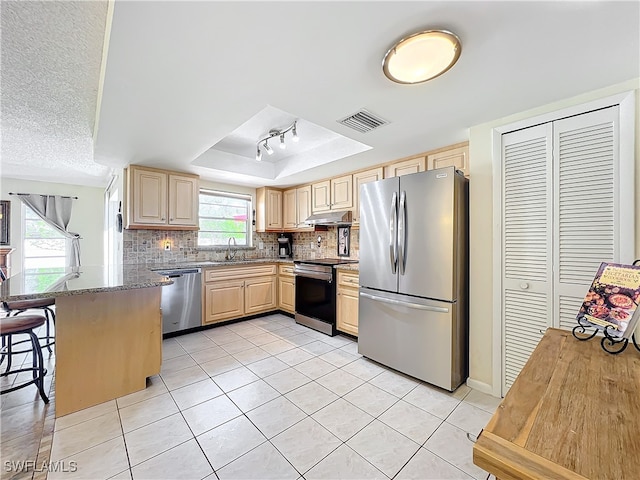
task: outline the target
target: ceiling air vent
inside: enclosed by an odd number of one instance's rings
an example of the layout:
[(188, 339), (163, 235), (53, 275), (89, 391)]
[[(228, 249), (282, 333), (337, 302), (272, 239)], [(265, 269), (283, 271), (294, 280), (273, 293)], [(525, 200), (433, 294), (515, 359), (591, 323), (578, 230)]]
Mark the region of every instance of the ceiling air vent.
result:
[(375, 129), (388, 123), (389, 122), (377, 116), (363, 109), (337, 122), (344, 125), (360, 132), (365, 133)]

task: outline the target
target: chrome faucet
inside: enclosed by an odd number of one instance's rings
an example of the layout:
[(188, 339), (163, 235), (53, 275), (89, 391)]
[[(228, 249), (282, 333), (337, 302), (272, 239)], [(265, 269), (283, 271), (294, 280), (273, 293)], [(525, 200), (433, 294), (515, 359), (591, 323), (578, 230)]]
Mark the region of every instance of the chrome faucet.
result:
[(234, 247), (237, 247), (237, 243), (236, 242), (235, 237), (230, 237), (228, 241), (228, 247), (226, 256), (226, 260), (232, 260), (235, 256), (236, 252), (235, 249), (232, 256), (231, 252), (231, 241), (233, 240)]

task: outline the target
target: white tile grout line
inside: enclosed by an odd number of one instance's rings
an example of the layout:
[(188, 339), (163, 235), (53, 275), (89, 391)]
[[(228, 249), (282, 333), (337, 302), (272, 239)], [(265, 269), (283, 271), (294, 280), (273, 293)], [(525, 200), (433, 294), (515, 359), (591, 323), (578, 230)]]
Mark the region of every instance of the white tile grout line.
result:
[[(392, 408), (396, 404), (419, 386), (425, 382), (419, 382), (412, 388), (403, 395), (404, 396), (399, 397), (393, 394), (389, 394), (392, 395), (396, 399), (394, 403), (393, 403), (377, 416), (369, 415), (373, 417), (372, 420), (367, 423), (361, 428), (346, 440), (344, 441), (341, 440), (340, 446), (339, 444), (336, 448), (336, 449), (343, 445), (343, 444), (347, 446), (346, 443), (348, 441), (372, 423), (373, 423), (373, 421), (377, 419), (378, 420), (388, 427), (393, 429), (393, 430), (406, 438), (408, 438), (403, 434), (381, 420), (379, 420), (379, 417), (383, 415), (388, 409)], [(344, 397), (357, 388), (358, 388), (366, 383), (370, 384), (374, 387), (379, 389), (387, 393), (384, 389), (380, 389), (380, 388), (370, 383), (371, 381), (383, 373), (385, 372), (381, 371), (369, 379), (368, 380), (364, 380), (358, 377), (356, 377), (363, 381), (363, 383), (359, 385), (359, 386), (352, 389), (342, 395), (339, 395), (335, 392), (328, 388), (328, 390), (337, 395), (337, 398), (333, 400), (326, 405), (321, 408), (320, 410), (327, 407), (338, 400), (338, 399), (342, 398), (350, 404), (362, 411), (368, 414), (368, 412), (365, 412), (356, 405), (344, 398)], [(204, 451), (197, 440), (197, 438), (193, 431), (186, 420), (186, 419), (183, 414), (183, 410), (180, 409), (177, 405), (174, 398), (173, 397), (172, 390), (169, 390), (169, 389), (164, 381), (161, 374), (157, 377), (162, 381), (166, 388), (166, 392), (159, 392), (158, 394), (148, 398), (153, 398), (157, 396), (165, 393), (169, 393), (171, 397), (172, 400), (176, 406), (183, 419), (189, 428), (193, 436), (192, 438), (195, 439), (203, 454), (207, 460), (207, 461), (215, 473), (215, 470), (209, 461), (208, 458), (204, 452)], [(300, 349), (312, 355), (312, 358), (318, 358), (323, 355), (327, 353), (342, 349), (343, 349), (351, 344), (347, 343), (336, 347), (336, 346), (328, 344), (326, 344), (334, 348), (328, 350), (328, 351), (318, 355), (307, 351), (303, 349), (304, 345), (294, 345), (294, 348)], [(127, 447), (126, 438), (124, 434), (120, 412), (120, 407), (116, 400), (116, 408), (118, 412), (118, 417), (120, 421), (120, 427), (122, 434), (123, 441), (125, 446), (125, 449), (129, 466), (129, 471), (131, 472), (133, 467), (131, 464), (129, 456)], [(330, 372), (318, 378), (321, 378), (343, 368), (352, 363), (364, 357), (360, 356), (356, 356), (356, 358), (355, 358), (349, 362), (339, 367), (335, 365), (331, 364), (333, 368), (335, 369)], [(449, 417), (453, 411), (453, 409), (447, 416), (447, 417), (439, 423), (437, 428), (432, 433), (419, 447), (416, 453), (418, 452), (420, 448), (427, 448), (423, 446), (426, 444), (426, 443), (431, 437), (442, 425), (442, 424), (446, 422), (446, 418), (449, 418)], [(229, 391), (230, 392), (223, 392), (222, 394), (212, 398), (217, 398), (222, 395), (225, 395), (238, 409), (242, 411), (228, 395), (231, 392), (255, 382), (249, 382), (249, 383), (241, 386)], [(246, 414), (248, 412), (243, 412), (239, 415), (213, 428), (216, 428), (226, 423), (239, 417), (239, 416), (243, 416), (253, 424), (258, 430), (262, 435), (262, 431), (254, 424), (253, 423)], [(308, 414), (305, 412), (305, 417), (300, 420), (292, 425), (291, 425), (284, 430), (285, 431), (291, 428), (307, 418), (312, 417), (312, 415), (316, 413)], [(207, 349), (205, 347), (204, 349), (191, 352), (187, 352), (185, 349), (185, 355), (189, 355), (191, 358), (196, 364), (196, 365), (200, 366), (201, 364), (194, 359), (191, 355), (191, 354), (196, 353), (200, 351)], [(144, 461), (152, 460), (151, 459), (156, 457), (161, 454), (174, 448), (185, 443), (192, 439), (189, 439), (184, 442), (182, 442), (178, 445), (174, 446), (169, 449), (159, 453), (150, 458)], [(298, 386), (296, 389), (290, 390), (292, 391), (296, 390), (298, 388), (300, 388), (313, 382), (321, 386), (323, 386), (317, 382), (315, 381), (318, 379), (310, 379), (310, 381), (305, 383), (305, 384)], [(458, 403), (457, 402), (458, 406), (461, 402), (463, 402), (466, 397), (470, 393), (471, 389), (470, 388), (460, 399), (456, 399)], [(298, 472), (302, 475), (307, 472), (316, 465), (322, 461), (322, 460), (335, 451), (335, 449), (332, 451), (317, 462), (311, 468), (305, 472)], [(167, 415), (167, 416), (160, 418), (153, 420), (155, 421), (148, 424), (144, 425), (133, 430), (132, 431), (145, 427), (159, 420), (163, 420), (161, 419), (166, 418), (170, 415)], [(207, 339), (212, 341), (215, 345), (224, 349), (223, 345), (219, 345), (212, 339), (204, 335)], [(378, 470), (379, 470), (365, 458), (356, 452), (356, 453), (368, 463)], [(467, 473), (462, 470), (454, 465), (451, 464), (444, 459), (441, 459), (444, 461), (448, 463), (454, 467), (455, 468), (465, 473)], [(251, 343), (247, 338), (236, 332), (232, 332), (239, 336), (243, 339), (247, 340)], [(280, 397), (286, 397), (285, 395), (291, 392), (285, 392), (287, 393), (283, 394), (278, 391), (279, 398)], [(264, 351), (270, 356), (265, 358), (268, 358), (275, 357), (278, 355), (273, 355), (268, 352)], [(265, 402), (255, 407), (250, 410), (249, 411), (253, 410), (269, 402)], [(269, 375), (265, 377), (260, 376), (258, 375), (260, 380), (266, 381), (265, 378), (268, 378)], [(195, 406), (210, 400), (212, 399), (208, 399), (195, 405), (190, 406), (189, 408), (191, 408)], [(253, 344), (254, 346), (248, 348), (261, 348), (262, 345), (258, 345)], [(127, 407), (149, 399), (145, 399), (140, 400), (139, 402), (135, 402), (130, 405), (127, 405)], [(416, 454), (414, 453), (410, 459), (404, 464), (402, 468), (404, 468), (406, 465), (411, 459)], [(277, 447), (271, 442), (271, 438), (266, 440), (267, 441), (273, 445), (276, 449), (277, 451)], [(178, 388), (182, 388), (197, 382), (191, 382), (190, 384), (184, 385)], [(243, 365), (241, 361), (242, 366), (251, 365), (249, 364), (254, 363), (256, 362), (251, 362), (244, 364)], [(322, 341), (323, 340), (314, 339), (313, 342), (308, 342), (311, 343), (318, 341)], [(180, 343), (178, 340), (177, 342), (184, 351), (184, 348)], [(230, 357), (231, 355), (234, 359), (238, 360), (233, 356), (234, 355), (227, 352)], [(178, 371), (183, 369), (184, 368), (190, 368), (188, 367), (184, 367), (173, 371)], [(240, 458), (250, 452), (245, 452), (245, 454), (244, 454), (239, 457), (238, 458)], [(259, 325), (251, 325), (257, 328), (260, 328)], [(285, 459), (290, 463), (288, 459), (280, 452)], [(209, 378), (211, 378), (217, 386), (217, 384), (209, 374)], [(295, 366), (289, 365), (288, 364), (288, 368), (292, 368)], [(278, 435), (284, 432), (279, 432), (278, 434), (274, 436), (274, 438)], [(274, 340), (274, 342), (282, 340), (283, 339), (277, 339), (279, 340)], [(264, 332), (270, 333), (272, 332), (264, 330), (266, 331)], [(321, 427), (327, 429), (321, 424), (319, 425), (323, 426)], [(266, 442), (263, 442), (259, 445), (262, 445)], [(238, 352), (234, 352), (237, 354), (241, 352), (242, 351)], [(81, 452), (77, 452), (73, 455), (80, 453)], [(197, 333), (201, 333), (202, 335), (202, 332), (195, 332)], [(350, 339), (348, 339), (352, 342), (354, 341)], [(293, 468), (297, 471), (298, 471), (295, 467)], [(317, 422), (316, 420), (312, 418), (312, 420), (316, 421)], [(233, 461), (237, 460), (237, 457), (236, 459), (232, 460)], [(287, 326), (283, 326), (284, 329)], [(274, 399), (269, 400), (272, 401), (276, 399)], [(453, 425), (452, 424), (453, 427), (458, 428)], [(234, 369), (233, 369), (229, 371), (236, 370)], [(177, 390), (178, 389), (174, 389), (173, 391)], [(377, 365), (376, 361), (374, 363)], [(412, 441), (414, 440), (410, 439), (408, 439)], [(178, 356), (182, 356), (184, 355), (180, 355)], [(174, 357), (172, 358), (176, 358), (178, 357)], [(113, 439), (108, 440), (109, 441)], [(259, 361), (261, 360), (256, 360)], [(222, 372), (225, 373), (227, 372)], [(323, 387), (326, 388), (328, 387)], [(418, 408), (420, 407), (415, 407)], [(208, 430), (209, 431), (212, 429)], [(207, 432), (202, 432), (205, 433)], [(251, 451), (254, 449), (250, 450)], [(401, 468), (400, 471), (402, 470)]]

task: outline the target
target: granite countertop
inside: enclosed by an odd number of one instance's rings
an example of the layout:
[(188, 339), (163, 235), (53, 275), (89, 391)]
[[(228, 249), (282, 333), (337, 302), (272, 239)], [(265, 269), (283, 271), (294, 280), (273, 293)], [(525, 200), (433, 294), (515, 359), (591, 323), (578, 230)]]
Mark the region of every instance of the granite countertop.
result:
[[(7, 281), (0, 283), (0, 301), (24, 300), (65, 296), (162, 286), (172, 284), (171, 280), (156, 272), (164, 270), (172, 270), (194, 268), (201, 268), (262, 263), (279, 263), (292, 264), (295, 259), (267, 258), (243, 259), (227, 261), (208, 261), (179, 263), (95, 266), (82, 266), (76, 269), (56, 269), (49, 273), (44, 273), (28, 270), (12, 276)], [(358, 271), (358, 263), (335, 265), (337, 269)]]
[(149, 270), (148, 266), (111, 266), (82, 266), (78, 268), (56, 269), (50, 273), (44, 273), (28, 270), (12, 276), (0, 285), (0, 301), (27, 300), (38, 298), (46, 298), (133, 289), (154, 287), (172, 284), (172, 281), (165, 277)]
[(342, 264), (336, 265), (333, 267), (337, 270), (341, 270), (358, 271), (359, 273), (359, 264), (357, 263), (353, 263), (349, 264)]
[(236, 259), (228, 261), (209, 261), (181, 262), (158, 264), (140, 264), (137, 266), (146, 268), (153, 271), (172, 270), (194, 268), (203, 268), (224, 266), (243, 265), (261, 263), (293, 263), (293, 259), (269, 258), (259, 258), (257, 259)]

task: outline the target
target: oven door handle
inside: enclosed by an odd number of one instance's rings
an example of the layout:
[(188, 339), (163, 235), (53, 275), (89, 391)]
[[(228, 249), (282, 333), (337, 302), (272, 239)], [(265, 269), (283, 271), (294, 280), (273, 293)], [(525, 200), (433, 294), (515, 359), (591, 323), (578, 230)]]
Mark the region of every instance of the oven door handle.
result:
[(294, 272), (294, 277), (309, 278), (316, 279), (326, 281), (329, 283), (332, 283), (332, 275), (330, 274), (318, 273), (314, 273), (306, 272), (302, 273), (298, 272)]

